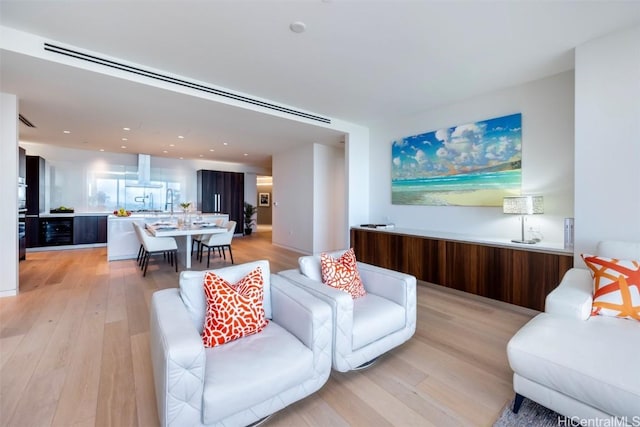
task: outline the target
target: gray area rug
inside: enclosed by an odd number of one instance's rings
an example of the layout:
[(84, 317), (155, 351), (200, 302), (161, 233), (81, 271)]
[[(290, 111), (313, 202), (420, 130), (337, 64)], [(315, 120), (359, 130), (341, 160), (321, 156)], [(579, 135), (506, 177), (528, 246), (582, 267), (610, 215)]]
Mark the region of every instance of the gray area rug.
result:
[(561, 424), (559, 420), (565, 420), (565, 417), (526, 398), (525, 398), (517, 415), (512, 412), (513, 401), (506, 406), (500, 416), (494, 424), (494, 427), (523, 427), (527, 426), (536, 427), (557, 427), (560, 425), (571, 425), (568, 419)]

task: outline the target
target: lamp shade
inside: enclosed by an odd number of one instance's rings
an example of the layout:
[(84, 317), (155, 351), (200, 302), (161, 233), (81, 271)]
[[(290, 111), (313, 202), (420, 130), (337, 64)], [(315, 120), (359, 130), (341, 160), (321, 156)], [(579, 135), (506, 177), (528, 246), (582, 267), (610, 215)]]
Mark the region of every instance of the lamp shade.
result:
[(503, 198), (503, 213), (508, 214), (528, 215), (533, 214), (540, 214), (544, 213), (543, 196), (509, 196)]

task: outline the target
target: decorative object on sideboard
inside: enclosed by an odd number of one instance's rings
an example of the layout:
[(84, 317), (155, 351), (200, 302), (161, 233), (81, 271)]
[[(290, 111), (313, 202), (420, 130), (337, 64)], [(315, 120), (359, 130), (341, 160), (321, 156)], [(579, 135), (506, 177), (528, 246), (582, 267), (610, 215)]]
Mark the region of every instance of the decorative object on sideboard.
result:
[(508, 214), (516, 214), (521, 216), (521, 239), (512, 239), (511, 241), (515, 243), (530, 244), (538, 243), (538, 239), (525, 240), (524, 227), (525, 215), (540, 214), (544, 213), (543, 197), (536, 195), (523, 195), (521, 196), (512, 196), (504, 197), (503, 202), (503, 213)]
[(574, 218), (564, 218), (564, 249), (570, 250), (574, 250)]

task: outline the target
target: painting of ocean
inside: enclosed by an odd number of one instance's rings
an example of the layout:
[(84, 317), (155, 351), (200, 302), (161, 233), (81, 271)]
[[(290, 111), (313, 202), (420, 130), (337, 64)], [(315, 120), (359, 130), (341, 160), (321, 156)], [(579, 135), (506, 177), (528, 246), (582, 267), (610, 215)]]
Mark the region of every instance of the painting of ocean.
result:
[(392, 143), (392, 203), (406, 205), (497, 206), (501, 206), (504, 196), (520, 194), (521, 182), (521, 113), (407, 137)]

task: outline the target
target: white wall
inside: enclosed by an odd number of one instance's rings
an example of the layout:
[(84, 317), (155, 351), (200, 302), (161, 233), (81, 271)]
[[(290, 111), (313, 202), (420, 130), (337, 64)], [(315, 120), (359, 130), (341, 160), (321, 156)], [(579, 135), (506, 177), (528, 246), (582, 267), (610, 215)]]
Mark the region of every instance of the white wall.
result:
[(396, 226), (444, 232), (460, 233), (483, 237), (514, 238), (519, 236), (519, 221), (517, 217), (504, 215), (501, 207), (409, 206), (391, 205), (391, 142), (399, 138), (453, 126), (520, 112), (522, 116), (522, 193), (536, 193), (544, 196), (545, 214), (529, 217), (528, 224), (539, 229), (545, 242), (563, 243), (563, 218), (573, 216), (574, 208), (573, 204), (574, 80), (573, 72), (566, 72), (551, 77), (479, 96), (449, 105), (422, 112), (413, 116), (390, 120), (373, 127), (371, 131), (371, 222), (394, 222)]
[(15, 95), (0, 92), (0, 171), (3, 207), (0, 211), (0, 236), (2, 236), (0, 247), (0, 270), (2, 274), (2, 280), (0, 280), (0, 296), (12, 296), (18, 293), (18, 202), (17, 184), (18, 170), (18, 101)]
[(314, 148), (311, 144), (297, 149), (275, 154), (272, 160), (273, 193), (272, 204), (272, 243), (279, 246), (305, 253), (313, 253), (313, 219), (314, 215), (313, 192), (313, 160)]
[(345, 248), (348, 244), (348, 236), (344, 233), (346, 218), (345, 214), (346, 210), (345, 197), (346, 190), (345, 175), (345, 160), (344, 149), (337, 147), (315, 144), (314, 148), (313, 189), (314, 206), (313, 219), (313, 253), (317, 253)]
[(575, 167), (575, 199), (576, 227), (575, 242), (576, 266), (580, 263), (580, 253), (593, 253), (597, 242), (606, 239), (640, 241), (640, 25), (587, 43), (576, 48), (575, 119), (576, 146)]

